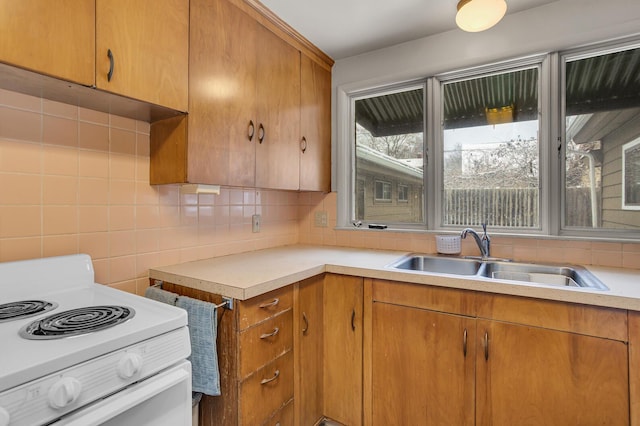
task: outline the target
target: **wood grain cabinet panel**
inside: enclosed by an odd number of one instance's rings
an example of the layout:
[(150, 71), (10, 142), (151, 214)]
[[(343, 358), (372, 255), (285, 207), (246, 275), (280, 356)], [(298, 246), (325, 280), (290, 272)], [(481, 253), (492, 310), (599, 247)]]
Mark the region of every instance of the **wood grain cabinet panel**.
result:
[(323, 342), (323, 300), (324, 274), (299, 282), (297, 296), (294, 297), (295, 333), (294, 337), (296, 364), (296, 390), (295, 394), (297, 425), (314, 425), (323, 417), (323, 377), (324, 365)]
[[(326, 162), (321, 166), (316, 164), (328, 158), (315, 141), (315, 126), (325, 131), (330, 125), (330, 115), (324, 110), (313, 117), (308, 113), (301, 120), (301, 98), (303, 94), (308, 102), (325, 102), (330, 95), (330, 82), (315, 83), (320, 72), (301, 77), (301, 51), (285, 37), (259, 22), (252, 16), (229, 1), (190, 0), (189, 115), (158, 121), (151, 126), (151, 151), (150, 180), (152, 184), (179, 183), (196, 183), (273, 189), (300, 190), (301, 136), (303, 122), (314, 142), (313, 161), (310, 157), (306, 167), (328, 170)], [(310, 91), (327, 90), (320, 95), (314, 92), (313, 99), (309, 101)], [(308, 124), (310, 120), (325, 120), (322, 124), (314, 123)], [(302, 83), (307, 87), (307, 81), (311, 90), (303, 90)], [(320, 179), (314, 171), (313, 182)], [(321, 134), (327, 144), (328, 134)], [(314, 183), (305, 183), (305, 187), (313, 187)]]
[(293, 289), (291, 285), (283, 288), (272, 291), (250, 299), (238, 302), (237, 306), (239, 321), (239, 327), (241, 331), (251, 326), (273, 317), (282, 312), (292, 309), (293, 305)]
[(323, 303), (324, 327), (324, 374), (323, 378), (324, 386), (324, 413), (327, 417), (346, 425), (357, 426), (362, 424), (363, 396), (363, 286), (363, 278), (357, 277), (333, 274), (325, 275)]
[(372, 424), (389, 424), (401, 418), (400, 424), (553, 425), (579, 424), (584, 425), (608, 424), (629, 425), (630, 416), (637, 416), (637, 406), (632, 399), (637, 397), (638, 385), (634, 378), (634, 360), (639, 358), (634, 343), (640, 329), (637, 317), (630, 316), (628, 333), (627, 312), (623, 310), (510, 296), (438, 288), (423, 285), (374, 280), (372, 294), (371, 342), (364, 348), (371, 353), (363, 358), (370, 363), (363, 368), (372, 376), (364, 407), (370, 407)]
[(60, 0), (53, 2), (46, 0), (1, 0), (0, 5), (0, 61), (12, 65), (54, 77), (93, 87), (95, 80), (95, 0)]
[(301, 66), (300, 73), (301, 77), (300, 122), (300, 181), (299, 190), (329, 192), (331, 177), (331, 71), (325, 69), (305, 55), (301, 55)]
[(240, 333), (240, 378), (243, 379), (282, 354), (293, 349), (292, 310), (287, 311), (268, 320), (254, 326)]
[(189, 0), (138, 0), (133, 2), (126, 0), (96, 0), (96, 80), (96, 86), (101, 89), (158, 105), (166, 106), (179, 111), (186, 111), (188, 102), (189, 10)]

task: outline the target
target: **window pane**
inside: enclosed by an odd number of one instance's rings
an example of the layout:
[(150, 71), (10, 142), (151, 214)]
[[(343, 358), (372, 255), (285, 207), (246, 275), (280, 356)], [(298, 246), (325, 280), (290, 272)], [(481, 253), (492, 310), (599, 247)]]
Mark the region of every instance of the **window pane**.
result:
[(443, 170), (442, 225), (471, 226), (486, 223), (491, 226), (517, 228), (536, 228), (540, 227), (539, 200), (540, 184), (539, 173), (538, 68), (532, 68), (442, 84), (443, 138)]
[(637, 204), (640, 172), (638, 145), (633, 144), (640, 134), (640, 49), (631, 49), (625, 51), (566, 61), (565, 98), (566, 147), (565, 168), (565, 193), (564, 226), (571, 228), (624, 229), (640, 229), (640, 214)]
[(405, 223), (423, 223), (423, 186), (424, 100), (423, 87), (395, 93), (355, 100), (355, 178), (354, 193), (355, 219), (368, 222)]

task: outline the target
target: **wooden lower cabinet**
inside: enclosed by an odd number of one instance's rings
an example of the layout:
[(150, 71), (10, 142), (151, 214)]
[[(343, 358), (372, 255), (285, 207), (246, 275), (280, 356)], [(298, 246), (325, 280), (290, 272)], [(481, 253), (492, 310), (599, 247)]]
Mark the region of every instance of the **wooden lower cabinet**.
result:
[[(218, 338), (217, 345), (221, 387), (221, 396), (204, 396), (200, 404), (199, 426), (262, 425), (274, 425), (289, 426), (294, 424), (294, 381), (293, 314), (293, 286), (288, 286), (245, 301), (235, 301), (233, 311), (218, 309)], [(222, 298), (218, 295), (165, 282), (163, 289), (213, 303), (220, 303)]]
[(323, 373), (324, 369), (323, 338), (323, 304), (324, 274), (299, 282), (297, 289), (297, 295), (294, 299), (294, 344), (296, 387), (294, 394), (294, 398), (296, 402), (296, 425), (315, 425), (323, 416)]
[[(371, 365), (364, 365), (365, 372), (371, 371), (371, 388), (364, 397), (370, 398), (371, 424), (542, 425), (626, 425), (630, 424), (629, 375), (629, 354), (627, 344), (627, 311), (508, 296), (476, 293), (474, 303), (451, 304), (451, 313), (447, 311), (447, 292), (460, 292), (434, 287), (374, 280), (372, 296), (372, 339), (365, 351), (371, 351)], [(470, 308), (461, 316), (458, 307)]]
[(324, 415), (331, 419), (350, 426), (362, 425), (363, 382), (363, 278), (357, 277), (333, 274), (327, 274), (325, 278), (323, 303), (324, 317)]
[[(415, 308), (375, 302), (373, 306), (372, 355), (372, 425), (474, 425), (474, 381), (475, 347), (471, 336), (475, 336), (475, 319), (457, 315), (453, 315)], [(465, 349), (465, 335), (469, 337)]]

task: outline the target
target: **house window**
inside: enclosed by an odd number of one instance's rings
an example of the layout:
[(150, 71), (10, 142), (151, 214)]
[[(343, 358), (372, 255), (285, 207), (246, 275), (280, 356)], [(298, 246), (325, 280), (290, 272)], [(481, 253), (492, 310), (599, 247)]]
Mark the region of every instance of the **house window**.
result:
[(339, 223), (347, 227), (357, 221), (389, 224), (391, 228), (455, 230), (487, 223), (492, 233), (563, 235), (625, 239), (640, 239), (640, 58), (640, 42), (635, 40), (531, 57), (428, 77), (423, 81), (353, 93), (338, 101), (338, 112), (347, 107), (350, 122), (339, 139), (338, 190)]
[(536, 229), (540, 227), (540, 185), (539, 164), (540, 160), (538, 108), (539, 98), (539, 67), (531, 67), (441, 83), (442, 139), (442, 167), (441, 226), (475, 226), (485, 223), (492, 227)]
[(622, 148), (622, 207), (625, 210), (640, 210), (640, 138), (637, 139), (624, 145)]
[(625, 229), (640, 229), (640, 147), (638, 137), (640, 131), (640, 47), (604, 53), (590, 52), (563, 56), (564, 76), (563, 84), (564, 98), (565, 150), (564, 163), (564, 228), (570, 231), (615, 232)]
[(408, 202), (409, 192), (409, 187), (406, 185), (398, 184), (398, 202)]
[(390, 202), (391, 200), (391, 183), (382, 181), (375, 181), (375, 201)]
[[(408, 203), (408, 185), (416, 187), (418, 192), (423, 193), (424, 183), (423, 167), (424, 139), (424, 84), (374, 94), (366, 94), (353, 99), (352, 108), (354, 117), (353, 138), (353, 150), (355, 158), (355, 167), (352, 203), (352, 220), (367, 222), (379, 222), (401, 224), (424, 224), (423, 197), (417, 197)], [(392, 188), (398, 188), (397, 201), (393, 203)]]

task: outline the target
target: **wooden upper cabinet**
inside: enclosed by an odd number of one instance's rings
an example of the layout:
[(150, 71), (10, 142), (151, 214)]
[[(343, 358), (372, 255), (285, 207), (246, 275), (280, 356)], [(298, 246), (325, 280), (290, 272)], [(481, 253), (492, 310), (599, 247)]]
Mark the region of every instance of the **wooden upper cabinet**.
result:
[(186, 182), (239, 186), (253, 186), (255, 182), (255, 150), (257, 125), (255, 121), (256, 99), (256, 70), (257, 66), (256, 47), (258, 26), (253, 19), (226, 1), (191, 0), (190, 59), (189, 73), (190, 89), (188, 128)]
[(300, 130), (300, 52), (267, 29), (259, 25), (258, 32), (258, 49), (256, 53), (258, 61), (257, 74), (257, 101), (258, 105), (257, 118), (256, 179), (256, 187), (299, 190), (299, 148)]
[(189, 0), (96, 0), (96, 24), (95, 39), (96, 87), (114, 93), (181, 111), (186, 111), (188, 98), (189, 14)]
[(331, 71), (326, 69), (305, 55), (301, 55), (301, 99), (300, 104), (301, 108), (300, 127), (300, 190), (329, 192), (331, 175)]
[(89, 86), (94, 85), (95, 62), (95, 0), (58, 0), (54, 2), (47, 0), (0, 0), (0, 61), (43, 74)]

